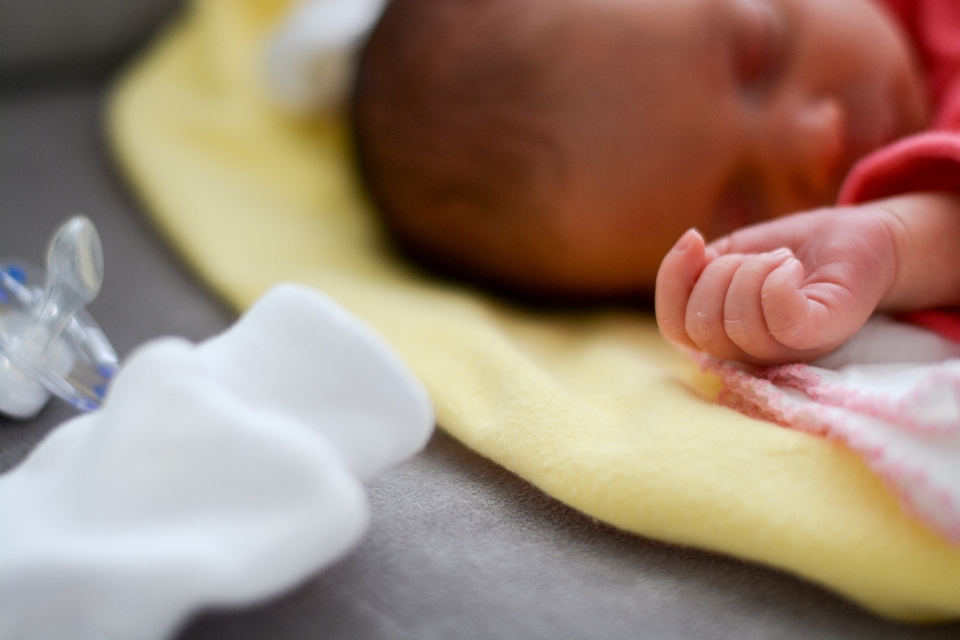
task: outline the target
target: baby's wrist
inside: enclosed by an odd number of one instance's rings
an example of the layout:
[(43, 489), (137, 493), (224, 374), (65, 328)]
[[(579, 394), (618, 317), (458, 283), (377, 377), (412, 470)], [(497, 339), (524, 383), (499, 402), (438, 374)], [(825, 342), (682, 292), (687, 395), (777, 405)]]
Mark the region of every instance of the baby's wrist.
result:
[(893, 277), (878, 306), (879, 311), (901, 311), (960, 303), (960, 224), (960, 195), (944, 192), (918, 192), (862, 204), (860, 208), (874, 216), (884, 224), (888, 231), (892, 253)]

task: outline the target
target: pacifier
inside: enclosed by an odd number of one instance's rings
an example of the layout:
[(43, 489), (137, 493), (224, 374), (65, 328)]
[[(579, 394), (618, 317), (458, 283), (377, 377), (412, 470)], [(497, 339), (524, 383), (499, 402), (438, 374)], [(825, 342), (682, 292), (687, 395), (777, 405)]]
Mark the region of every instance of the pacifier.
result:
[(101, 405), (110, 382), (118, 370), (118, 357), (103, 332), (84, 309), (99, 293), (103, 276), (103, 258), (100, 238), (93, 223), (87, 217), (75, 216), (57, 230), (48, 247), (46, 272), (21, 260), (0, 260), (0, 413), (23, 419), (36, 415), (54, 393), (84, 411), (94, 410)]

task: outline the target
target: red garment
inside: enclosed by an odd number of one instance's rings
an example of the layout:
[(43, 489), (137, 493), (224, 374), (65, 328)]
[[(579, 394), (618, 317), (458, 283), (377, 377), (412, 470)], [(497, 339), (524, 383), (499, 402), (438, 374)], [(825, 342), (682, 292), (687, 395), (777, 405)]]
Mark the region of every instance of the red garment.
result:
[[(947, 190), (960, 192), (960, 0), (879, 0), (901, 22), (912, 39), (926, 72), (927, 86), (934, 109), (929, 131), (906, 137), (876, 151), (859, 161), (847, 176), (841, 189), (837, 204), (853, 204), (909, 192)], [(902, 315), (903, 319), (922, 325), (960, 343), (960, 311), (922, 311)]]

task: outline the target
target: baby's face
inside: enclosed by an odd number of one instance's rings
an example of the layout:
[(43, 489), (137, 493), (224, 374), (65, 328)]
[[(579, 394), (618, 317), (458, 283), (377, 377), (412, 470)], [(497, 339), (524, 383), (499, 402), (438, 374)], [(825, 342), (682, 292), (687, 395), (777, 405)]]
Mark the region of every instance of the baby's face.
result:
[(844, 176), (858, 158), (895, 139), (921, 129), (927, 118), (925, 90), (910, 45), (893, 19), (871, 0), (580, 0), (585, 16), (600, 4), (606, 12), (602, 20), (587, 20), (576, 37), (582, 91), (577, 122), (563, 127), (561, 151), (568, 160), (558, 207), (558, 226), (571, 255), (569, 277), (585, 290), (614, 291), (652, 285), (661, 258), (686, 229), (694, 227), (714, 238), (743, 225), (834, 202)]

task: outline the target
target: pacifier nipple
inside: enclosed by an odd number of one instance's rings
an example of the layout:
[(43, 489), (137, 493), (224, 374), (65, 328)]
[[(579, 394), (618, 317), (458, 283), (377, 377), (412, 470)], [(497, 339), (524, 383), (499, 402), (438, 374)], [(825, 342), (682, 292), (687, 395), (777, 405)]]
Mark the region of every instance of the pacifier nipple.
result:
[(93, 225), (87, 218), (78, 216), (70, 220), (59, 229), (49, 246), (47, 258), (47, 275), (45, 288), (40, 306), (31, 316), (19, 335), (14, 337), (12, 352), (35, 368), (42, 369), (54, 364), (58, 354), (54, 346), (64, 329), (77, 312), (96, 297), (102, 284), (103, 270), (102, 248), (99, 237)]
[(27, 270), (19, 265), (0, 265), (0, 294), (6, 288), (6, 310), (0, 304), (0, 411), (15, 417), (28, 417), (38, 412), (52, 391), (82, 409), (90, 410), (99, 406), (117, 366), (117, 358), (102, 332), (82, 309), (98, 295), (103, 279), (103, 263), (102, 246), (95, 227), (89, 219), (77, 215), (58, 229), (48, 248), (45, 286), (41, 291), (28, 281)]

